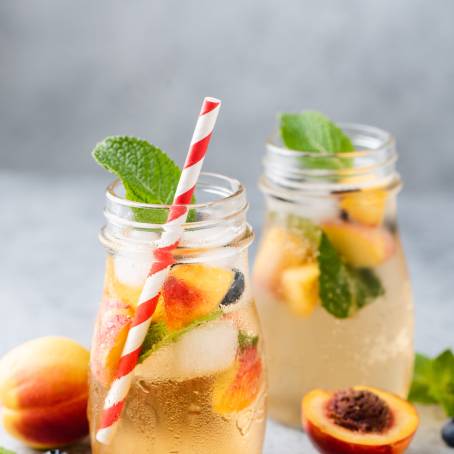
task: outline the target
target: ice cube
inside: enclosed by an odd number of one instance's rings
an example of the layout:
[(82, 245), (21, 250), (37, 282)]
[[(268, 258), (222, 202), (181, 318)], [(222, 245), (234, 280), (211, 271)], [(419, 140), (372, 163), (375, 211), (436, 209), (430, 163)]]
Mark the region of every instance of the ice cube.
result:
[(152, 258), (151, 251), (147, 253), (140, 253), (124, 255), (116, 255), (114, 259), (115, 273), (117, 279), (123, 284), (136, 287), (143, 284), (151, 266)]
[(234, 324), (231, 320), (218, 320), (203, 325), (185, 334), (175, 345), (175, 361), (180, 376), (186, 378), (203, 376), (222, 371), (230, 367), (234, 362), (237, 350), (238, 338), (238, 331)]
[(155, 381), (157, 380), (170, 379), (174, 379), (178, 378), (178, 371), (175, 366), (175, 344), (170, 344), (160, 348), (154, 352), (142, 363), (138, 364), (135, 370), (135, 374), (137, 377)]

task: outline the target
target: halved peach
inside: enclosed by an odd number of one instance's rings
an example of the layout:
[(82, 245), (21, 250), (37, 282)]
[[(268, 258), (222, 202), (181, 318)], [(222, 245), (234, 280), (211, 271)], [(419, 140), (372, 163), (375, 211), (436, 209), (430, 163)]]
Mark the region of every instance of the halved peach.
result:
[(295, 267), (289, 268), (283, 271), (281, 279), (282, 293), (286, 302), (293, 312), (303, 317), (309, 316), (313, 311), (319, 302), (319, 278), (320, 272), (317, 262), (313, 262)]
[(374, 267), (379, 265), (385, 261), (394, 253), (395, 247), (395, 242), (393, 237), (390, 232), (382, 228), (371, 227), (358, 224), (340, 221), (333, 221), (322, 225), (322, 228), (335, 248), (345, 259), (350, 264), (357, 267)]
[(373, 188), (350, 192), (340, 195), (340, 205), (348, 214), (351, 219), (360, 223), (372, 226), (376, 226), (381, 224), (383, 220), (385, 212), (387, 197), (387, 192), (385, 189)]
[(314, 446), (323, 454), (399, 454), (405, 452), (419, 424), (419, 419), (415, 408), (408, 402), (393, 394), (371, 387), (357, 386), (350, 389), (333, 392), (317, 389), (310, 392), (302, 399), (302, 420), (303, 426)]
[(262, 240), (256, 260), (254, 268), (254, 279), (259, 285), (264, 287), (276, 294), (281, 294), (281, 274), (285, 269), (303, 264), (309, 258), (314, 254), (313, 248), (309, 241), (304, 237), (302, 233), (295, 233), (283, 227), (272, 227), (267, 230)]

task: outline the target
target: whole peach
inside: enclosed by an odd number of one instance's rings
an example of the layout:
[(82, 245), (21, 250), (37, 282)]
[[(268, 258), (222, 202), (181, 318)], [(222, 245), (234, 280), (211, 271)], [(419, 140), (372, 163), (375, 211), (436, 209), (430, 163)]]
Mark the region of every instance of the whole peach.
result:
[(29, 341), (11, 350), (0, 361), (0, 402), (2, 406), (2, 419), (5, 430), (28, 446), (36, 448), (46, 448), (66, 445), (88, 434), (88, 425), (86, 413), (88, 391), (87, 382), (89, 355), (87, 350), (74, 341), (63, 337), (44, 337)]

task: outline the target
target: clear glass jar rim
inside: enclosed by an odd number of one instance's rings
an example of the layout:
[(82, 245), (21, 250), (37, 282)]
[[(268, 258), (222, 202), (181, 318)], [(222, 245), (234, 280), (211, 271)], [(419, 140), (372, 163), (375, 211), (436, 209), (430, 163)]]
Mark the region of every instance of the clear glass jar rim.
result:
[[(201, 179), (205, 176), (221, 180), (221, 182), (230, 184), (230, 186), (237, 189), (224, 197), (214, 200), (202, 203), (198, 203), (185, 205), (190, 209), (198, 209), (212, 207), (244, 196), (245, 188), (239, 180), (221, 174), (210, 172), (201, 172)], [(130, 208), (157, 209), (164, 210), (172, 207), (172, 204), (151, 204), (129, 200), (119, 195), (117, 191), (122, 184), (121, 180), (117, 178), (106, 188), (106, 195), (107, 199), (116, 204)], [(224, 188), (223, 192), (228, 192)], [(196, 187), (199, 183), (197, 181)]]
[(387, 131), (377, 127), (358, 123), (338, 122), (337, 124), (348, 135), (348, 131), (365, 134), (371, 139), (375, 137), (379, 145), (369, 149), (361, 149), (350, 152), (317, 152), (315, 156), (313, 151), (305, 151), (290, 149), (278, 143), (280, 139), (277, 131), (267, 139), (266, 146), (269, 151), (284, 157), (293, 157), (296, 152), (299, 157), (303, 157), (311, 158), (315, 157), (320, 158), (330, 158), (334, 159), (343, 158), (356, 158), (372, 156), (376, 154), (395, 147), (395, 137)]

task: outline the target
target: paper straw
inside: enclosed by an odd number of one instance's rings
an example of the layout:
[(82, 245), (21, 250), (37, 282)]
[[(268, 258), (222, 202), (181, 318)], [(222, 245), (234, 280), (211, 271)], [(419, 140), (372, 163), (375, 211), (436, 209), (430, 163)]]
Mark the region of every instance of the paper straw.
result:
[(98, 441), (104, 444), (109, 444), (114, 436), (133, 378), (133, 372), (138, 360), (144, 340), (150, 325), (152, 316), (156, 308), (162, 286), (174, 261), (171, 251), (178, 245), (182, 232), (182, 225), (186, 220), (194, 189), (200, 174), (203, 162), (219, 111), (221, 102), (214, 98), (207, 97), (204, 100), (193, 135), (184, 166), (181, 174), (172, 205), (169, 210), (167, 221), (163, 226), (163, 233), (158, 246), (153, 252), (154, 260), (139, 298), (136, 312), (126, 339), (115, 378), (107, 394), (96, 437)]

